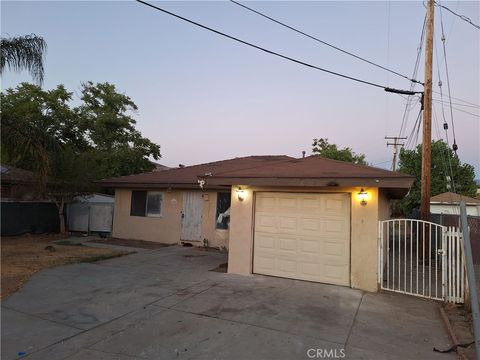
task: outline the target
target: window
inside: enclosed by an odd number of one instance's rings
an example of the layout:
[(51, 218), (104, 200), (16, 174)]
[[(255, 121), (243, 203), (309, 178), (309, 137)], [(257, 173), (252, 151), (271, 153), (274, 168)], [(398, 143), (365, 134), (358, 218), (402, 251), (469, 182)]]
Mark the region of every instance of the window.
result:
[(162, 212), (163, 194), (162, 192), (152, 191), (132, 191), (131, 200), (131, 216), (137, 216), (160, 217)]
[(231, 197), (231, 193), (222, 193), (218, 192), (217, 195), (217, 204), (216, 219), (217, 217), (216, 226), (217, 229), (229, 229), (230, 215)]

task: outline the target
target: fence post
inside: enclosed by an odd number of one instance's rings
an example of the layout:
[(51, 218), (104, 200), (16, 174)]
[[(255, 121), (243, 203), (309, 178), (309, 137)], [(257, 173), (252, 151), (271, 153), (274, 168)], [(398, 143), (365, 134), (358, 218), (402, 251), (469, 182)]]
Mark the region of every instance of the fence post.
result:
[(460, 220), (462, 228), (463, 237), (464, 243), (468, 284), (470, 289), (471, 303), (475, 340), (476, 358), (480, 360), (480, 315), (477, 290), (476, 285), (471, 246), (466, 207), (465, 202), (460, 202)]

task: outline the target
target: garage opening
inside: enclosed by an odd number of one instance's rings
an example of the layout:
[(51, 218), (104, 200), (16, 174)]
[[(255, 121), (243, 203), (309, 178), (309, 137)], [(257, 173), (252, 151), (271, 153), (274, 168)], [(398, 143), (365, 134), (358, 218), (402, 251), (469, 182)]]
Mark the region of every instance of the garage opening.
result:
[(253, 268), (253, 273), (348, 286), (350, 285), (350, 194), (344, 193), (298, 193), (276, 192), (256, 192), (255, 209)]

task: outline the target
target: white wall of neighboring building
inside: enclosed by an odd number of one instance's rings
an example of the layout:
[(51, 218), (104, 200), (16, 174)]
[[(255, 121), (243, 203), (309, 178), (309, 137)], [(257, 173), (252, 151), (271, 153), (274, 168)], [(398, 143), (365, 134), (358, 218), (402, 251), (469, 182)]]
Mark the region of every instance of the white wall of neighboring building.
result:
[[(431, 209), (431, 214), (451, 214), (458, 215), (459, 213), (459, 206), (457, 205), (445, 204), (431, 204), (430, 210)], [(480, 216), (480, 204), (478, 205), (468, 205), (467, 203), (466, 207), (467, 211), (467, 215), (474, 216)]]

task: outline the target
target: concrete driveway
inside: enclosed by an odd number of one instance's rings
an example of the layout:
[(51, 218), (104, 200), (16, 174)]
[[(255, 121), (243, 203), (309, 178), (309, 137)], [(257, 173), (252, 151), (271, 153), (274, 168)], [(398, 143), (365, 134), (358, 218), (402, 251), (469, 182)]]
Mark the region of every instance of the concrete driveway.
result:
[(141, 250), (136, 254), (91, 264), (79, 264), (44, 270), (34, 276), (23, 289), (2, 304), (2, 359), (14, 359), (21, 355), (29, 359), (281, 359), (342, 358), (345, 352), (348, 359), (452, 359), (453, 355), (432, 352), (433, 346), (446, 347), (449, 341), (435, 303), (396, 294), (373, 294), (342, 287), (262, 276), (239, 276), (209, 271), (227, 260), (223, 254), (173, 246), (156, 250)]

